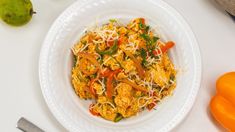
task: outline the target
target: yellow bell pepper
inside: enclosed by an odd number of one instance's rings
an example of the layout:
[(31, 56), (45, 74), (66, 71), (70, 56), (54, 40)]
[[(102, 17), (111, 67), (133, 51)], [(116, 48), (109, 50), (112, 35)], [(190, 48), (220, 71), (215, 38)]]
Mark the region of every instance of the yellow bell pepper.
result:
[(210, 110), (213, 116), (223, 127), (232, 132), (235, 132), (235, 72), (230, 72), (223, 75), (217, 80), (216, 85), (216, 89), (217, 91), (215, 96), (211, 99), (210, 106)]

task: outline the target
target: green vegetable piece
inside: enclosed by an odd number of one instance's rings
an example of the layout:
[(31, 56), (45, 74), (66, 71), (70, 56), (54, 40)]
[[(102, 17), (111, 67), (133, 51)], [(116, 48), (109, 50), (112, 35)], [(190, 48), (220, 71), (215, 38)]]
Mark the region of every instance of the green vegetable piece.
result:
[(123, 116), (122, 115), (118, 113), (114, 121), (114, 122), (118, 122), (123, 119)]
[(146, 42), (150, 41), (150, 38), (148, 34), (142, 33), (144, 34), (140, 34), (140, 38), (141, 37), (146, 41), (148, 41)]
[(111, 55), (116, 53), (118, 49), (117, 40), (115, 40), (113, 45), (108, 49), (104, 51), (100, 51), (98, 47), (98, 46), (97, 44), (95, 49), (97, 53), (101, 55), (105, 55), (106, 54)]
[(142, 31), (143, 30), (147, 33), (149, 30), (150, 28), (151, 27), (144, 24), (141, 22), (139, 23), (139, 27)]
[(154, 53), (153, 55), (153, 50), (155, 50), (155, 46), (157, 45), (155, 45), (157, 41), (159, 38), (155, 36), (151, 38), (149, 38), (151, 37), (147, 34), (144, 33), (139, 36), (142, 37), (146, 42), (146, 47), (148, 51), (149, 54), (153, 57), (155, 57)]
[(158, 37), (154, 36), (152, 39), (152, 43), (156, 43), (159, 39)]
[(145, 34), (141, 34), (140, 37), (142, 37), (146, 42), (146, 47), (149, 53), (151, 54), (151, 53), (154, 48), (152, 41), (149, 35), (144, 33)]
[(147, 51), (146, 53), (145, 49), (141, 48), (140, 53), (140, 54), (142, 58), (142, 65), (145, 66), (146, 66), (147, 62), (146, 59), (147, 55)]
[(147, 27), (142, 23), (140, 21), (139, 26), (140, 29), (145, 29)]
[(31, 1), (29, 0), (0, 0), (0, 18), (5, 22), (10, 25), (15, 26), (19, 26), (23, 25), (27, 23), (31, 20), (32, 16), (35, 12), (33, 11), (33, 7)]
[(146, 26), (145, 31), (146, 32), (148, 32), (150, 28), (150, 26)]

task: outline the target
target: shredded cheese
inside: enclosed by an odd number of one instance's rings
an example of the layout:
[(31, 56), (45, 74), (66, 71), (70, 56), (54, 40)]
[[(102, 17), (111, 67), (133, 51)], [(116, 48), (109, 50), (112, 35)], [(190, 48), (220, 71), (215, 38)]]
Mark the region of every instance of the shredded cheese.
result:
[(85, 50), (89, 45), (87, 42), (85, 46), (82, 46), (84, 47), (80, 49), (79, 52), (81, 52)]
[(112, 103), (107, 101), (108, 102), (104, 102), (101, 104), (105, 105), (103, 104), (108, 104), (115, 109), (116, 108)]
[(98, 81), (101, 85), (102, 89), (102, 91), (96, 94), (100, 95), (102, 94), (106, 91), (105, 90), (104, 77), (103, 79), (102, 77), (102, 81), (98, 80)]

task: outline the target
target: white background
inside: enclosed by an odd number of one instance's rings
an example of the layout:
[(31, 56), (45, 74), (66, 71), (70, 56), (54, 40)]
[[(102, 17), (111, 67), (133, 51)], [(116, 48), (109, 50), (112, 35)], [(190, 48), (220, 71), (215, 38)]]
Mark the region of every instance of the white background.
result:
[[(71, 4), (74, 0), (33, 0), (34, 9), (37, 13), (29, 24), (17, 28), (9, 26), (0, 21), (0, 130), (6, 132), (16, 132), (21, 131), (15, 128), (17, 120), (22, 116), (25, 117), (47, 131), (54, 132), (62, 132), (66, 131), (56, 120), (52, 115), (47, 107), (40, 90), (38, 75), (38, 62), (40, 50), (43, 40), (48, 30), (53, 22), (63, 10)], [(235, 22), (212, 0), (164, 0), (179, 11), (189, 24), (194, 32), (199, 44), (201, 50), (203, 69), (201, 86), (195, 103), (192, 110), (182, 123), (172, 131), (180, 132), (217, 131), (224, 131), (211, 117), (208, 106), (211, 97), (215, 92), (215, 82), (219, 75), (229, 71), (235, 71)]]

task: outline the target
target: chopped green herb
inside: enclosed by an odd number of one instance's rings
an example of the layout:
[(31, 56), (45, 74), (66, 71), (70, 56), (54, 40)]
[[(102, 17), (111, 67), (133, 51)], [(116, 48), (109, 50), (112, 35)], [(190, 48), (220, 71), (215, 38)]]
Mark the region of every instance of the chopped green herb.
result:
[(146, 26), (145, 31), (146, 32), (148, 32), (150, 28), (150, 26)]
[(140, 21), (139, 26), (140, 29), (145, 29), (147, 27), (142, 23)]
[(158, 37), (154, 36), (152, 39), (152, 43), (156, 43), (159, 39)]
[(141, 36), (146, 42), (150, 41), (150, 36), (148, 34), (142, 33), (144, 34), (140, 34), (140, 38)]
[(148, 26), (142, 23), (142, 20), (139, 24), (139, 28), (142, 30), (144, 30), (147, 34), (148, 30), (149, 32), (150, 26)]
[(159, 38), (155, 36), (151, 38), (148, 34), (143, 33), (143, 34), (140, 35), (140, 37), (142, 37), (146, 42), (146, 47), (148, 51), (148, 52), (152, 57), (156, 56), (153, 54), (153, 50), (155, 50), (156, 43)]
[(140, 54), (142, 58), (142, 63), (140, 63), (144, 66), (146, 66), (147, 62), (146, 59), (147, 55), (147, 51), (146, 53), (145, 49), (141, 48), (140, 53)]

